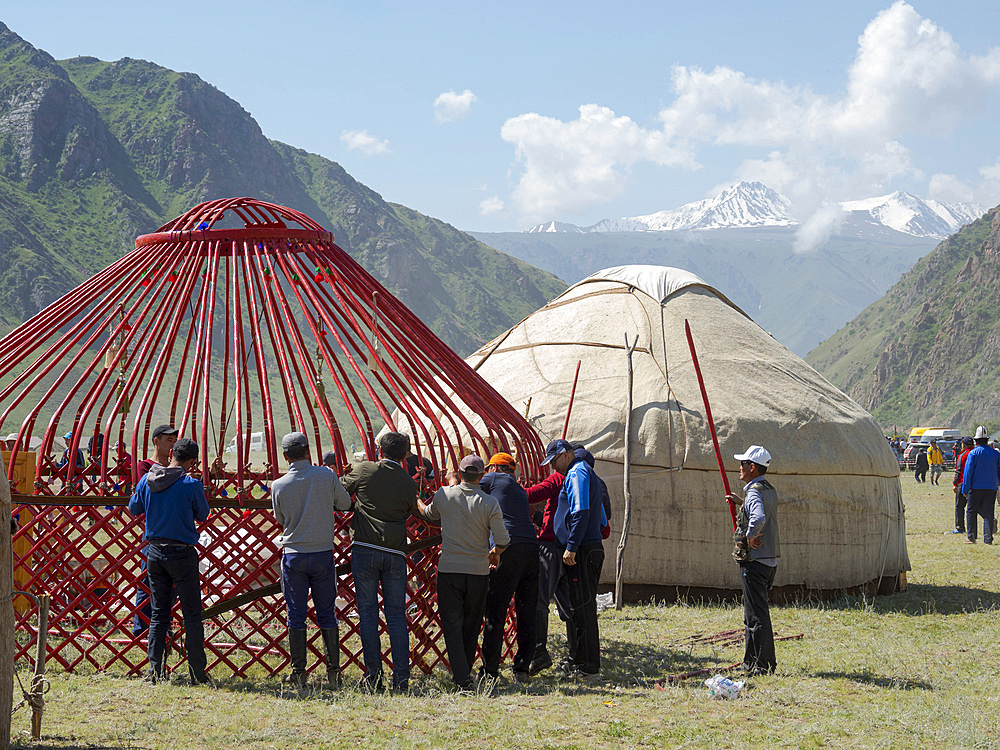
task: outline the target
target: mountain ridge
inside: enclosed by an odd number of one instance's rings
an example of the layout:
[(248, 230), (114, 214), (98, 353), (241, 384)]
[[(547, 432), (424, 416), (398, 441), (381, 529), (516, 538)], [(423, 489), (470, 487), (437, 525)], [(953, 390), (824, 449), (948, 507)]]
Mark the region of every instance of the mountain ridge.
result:
[[(268, 138), (240, 104), (194, 74), (173, 71), (149, 61), (125, 58), (112, 63), (85, 56), (59, 62), (0, 23), (0, 332), (13, 327), (134, 247), (135, 236), (151, 231), (204, 200), (229, 196), (251, 196), (299, 209), (333, 232), (338, 243), (458, 352), (472, 351), (561, 292), (565, 282), (522, 261), (504, 255), (444, 222), (392, 203), (355, 180), (338, 163)], [(476, 314), (479, 305), (491, 310), (489, 317)]]

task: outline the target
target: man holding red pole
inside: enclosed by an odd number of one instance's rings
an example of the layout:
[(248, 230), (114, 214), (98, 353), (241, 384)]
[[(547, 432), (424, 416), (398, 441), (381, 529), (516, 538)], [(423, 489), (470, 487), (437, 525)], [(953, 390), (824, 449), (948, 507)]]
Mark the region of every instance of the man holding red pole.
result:
[[(745, 625), (745, 653), (742, 668), (745, 673), (752, 675), (773, 673), (776, 667), (776, 658), (773, 633), (768, 604), (768, 594), (775, 578), (777, 559), (780, 555), (777, 513), (778, 496), (773, 486), (764, 478), (771, 460), (770, 454), (764, 447), (753, 445), (744, 453), (733, 456), (740, 461), (740, 479), (745, 482), (743, 499), (739, 513), (733, 554), (740, 566)], [(740, 498), (731, 494), (726, 498), (729, 503), (738, 503)]]

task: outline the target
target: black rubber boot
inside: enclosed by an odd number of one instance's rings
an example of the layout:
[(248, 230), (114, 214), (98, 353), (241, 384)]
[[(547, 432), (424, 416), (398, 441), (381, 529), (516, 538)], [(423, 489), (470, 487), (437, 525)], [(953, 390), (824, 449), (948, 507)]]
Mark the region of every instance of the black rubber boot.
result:
[(341, 686), (340, 663), (339, 636), (339, 628), (321, 628), (321, 633), (324, 647), (326, 662), (328, 682), (331, 688), (338, 690)]
[(305, 629), (288, 629), (290, 660), (292, 670), (290, 681), (294, 687), (301, 690), (305, 688), (308, 678), (306, 672), (306, 638), (307, 634)]

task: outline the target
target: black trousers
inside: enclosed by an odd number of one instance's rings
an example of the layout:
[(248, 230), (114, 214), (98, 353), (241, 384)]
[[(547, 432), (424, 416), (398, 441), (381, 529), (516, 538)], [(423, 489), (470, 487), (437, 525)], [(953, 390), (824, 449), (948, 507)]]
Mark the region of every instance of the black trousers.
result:
[(502, 656), (503, 639), (508, 609), (513, 597), (515, 613), (517, 650), (513, 662), (513, 672), (527, 672), (532, 658), (535, 646), (535, 625), (538, 594), (538, 564), (539, 558), (537, 542), (517, 542), (509, 545), (502, 553), (498, 567), (490, 572), (486, 604), (485, 624), (482, 645), (483, 670), (493, 676), (497, 676)]
[(966, 530), (969, 539), (975, 540), (977, 536), (978, 517), (983, 517), (983, 539), (985, 544), (992, 544), (996, 524), (995, 517), (995, 506), (997, 494), (997, 490), (977, 489), (972, 489), (968, 497), (966, 511)]
[(769, 566), (757, 561), (751, 561), (740, 564), (744, 609), (745, 631), (745, 648), (744, 665), (772, 673), (776, 666), (776, 657), (773, 632), (769, 611), (768, 596), (775, 577), (776, 566)]
[(540, 540), (538, 551), (538, 586), (535, 627), (535, 654), (545, 653), (547, 649), (547, 639), (550, 601), (554, 598), (557, 612), (562, 620), (569, 622), (571, 609), (567, 579), (563, 575), (562, 555), (564, 548), (554, 541)]
[(955, 529), (964, 533), (966, 530), (966, 498), (960, 491), (960, 487), (955, 489)]
[(571, 618), (567, 625), (570, 664), (585, 674), (597, 674), (600, 669), (600, 642), (596, 599), (597, 591), (604, 560), (604, 551), (602, 543), (589, 543), (581, 546), (576, 552), (576, 565), (563, 565), (570, 598)]
[(438, 609), (449, 663), (455, 684), (464, 688), (472, 686), (471, 671), (475, 659), (479, 634), (483, 625), (485, 605), (489, 576), (458, 573), (439, 573), (437, 584)]

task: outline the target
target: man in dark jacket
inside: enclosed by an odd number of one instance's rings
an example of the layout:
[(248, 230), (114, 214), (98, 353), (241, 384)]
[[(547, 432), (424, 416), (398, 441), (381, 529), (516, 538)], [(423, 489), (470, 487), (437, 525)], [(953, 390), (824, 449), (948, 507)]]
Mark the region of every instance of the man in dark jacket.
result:
[(535, 643), (534, 634), (538, 585), (539, 545), (535, 529), (530, 518), (527, 493), (515, 478), (516, 465), (512, 455), (500, 452), (491, 457), (488, 471), (480, 483), (481, 489), (496, 498), (502, 511), (504, 524), (510, 538), (510, 543), (496, 568), (490, 571), (486, 602), (485, 623), (482, 644), (483, 674), (494, 679), (498, 679), (507, 611), (513, 597), (515, 609), (517, 649), (513, 662), (513, 672), (516, 682), (527, 682)]
[(154, 465), (140, 481), (129, 502), (128, 509), (134, 515), (145, 514), (145, 533), (148, 575), (150, 580), (152, 613), (148, 639), (149, 679), (154, 682), (165, 677), (164, 658), (167, 630), (175, 597), (179, 598), (183, 615), (188, 664), (192, 684), (212, 684), (206, 673), (206, 664), (198, 556), (196, 548), (199, 538), (195, 522), (208, 520), (209, 510), (201, 482), (186, 475), (198, 460), (198, 445), (192, 440), (183, 438), (173, 443), (171, 460), (168, 466)]
[(403, 465), (410, 448), (409, 436), (398, 432), (386, 432), (379, 440), (380, 461), (359, 463), (343, 480), (346, 491), (356, 497), (352, 522), (352, 566), (365, 671), (361, 686), (371, 690), (380, 688), (383, 680), (381, 647), (379, 632), (378, 591), (381, 583), (384, 615), (390, 642), (393, 670), (392, 685), (394, 690), (406, 691), (409, 678), (409, 639), (405, 611), (407, 572), (407, 520), (416, 512), (418, 487)]

